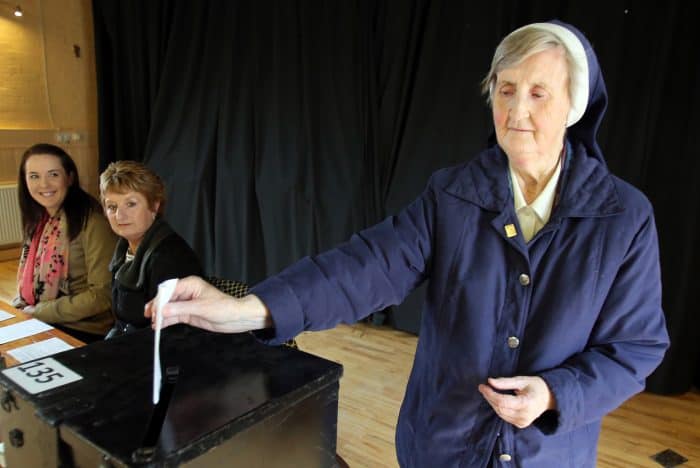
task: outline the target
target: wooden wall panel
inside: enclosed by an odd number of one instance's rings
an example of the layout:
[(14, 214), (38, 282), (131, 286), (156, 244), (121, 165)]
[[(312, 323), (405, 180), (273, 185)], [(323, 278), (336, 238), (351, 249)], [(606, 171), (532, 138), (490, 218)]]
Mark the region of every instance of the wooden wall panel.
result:
[[(75, 159), (80, 174), (82, 186), (95, 196), (98, 190), (97, 99), (91, 0), (22, 0), (21, 5), (25, 16), (17, 18), (12, 15), (12, 8), (2, 4), (0, 10), (0, 110), (0, 182), (16, 181), (19, 162), (25, 149), (35, 143), (42, 142), (59, 144)], [(59, 135), (78, 135), (77, 139), (58, 143)]]

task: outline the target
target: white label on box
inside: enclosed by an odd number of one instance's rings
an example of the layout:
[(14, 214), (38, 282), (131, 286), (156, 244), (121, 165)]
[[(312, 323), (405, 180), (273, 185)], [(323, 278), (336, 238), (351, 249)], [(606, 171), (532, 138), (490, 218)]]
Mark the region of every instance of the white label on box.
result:
[(61, 364), (53, 358), (45, 358), (22, 364), (2, 371), (8, 378), (12, 380), (31, 394), (35, 394), (77, 381), (83, 378), (76, 373)]

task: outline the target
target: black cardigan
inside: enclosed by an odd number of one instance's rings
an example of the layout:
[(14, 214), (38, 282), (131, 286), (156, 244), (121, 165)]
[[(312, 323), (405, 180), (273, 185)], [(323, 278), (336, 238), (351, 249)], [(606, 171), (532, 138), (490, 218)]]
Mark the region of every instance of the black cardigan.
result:
[(140, 328), (149, 326), (151, 321), (143, 316), (144, 305), (156, 296), (158, 285), (163, 281), (173, 278), (180, 278), (191, 275), (202, 276), (203, 271), (198, 257), (185, 240), (172, 230), (168, 224), (159, 218), (155, 220), (139, 245), (132, 261), (125, 264), (125, 259), (128, 243), (125, 239), (120, 238), (109, 266), (112, 276), (112, 308), (116, 319)]

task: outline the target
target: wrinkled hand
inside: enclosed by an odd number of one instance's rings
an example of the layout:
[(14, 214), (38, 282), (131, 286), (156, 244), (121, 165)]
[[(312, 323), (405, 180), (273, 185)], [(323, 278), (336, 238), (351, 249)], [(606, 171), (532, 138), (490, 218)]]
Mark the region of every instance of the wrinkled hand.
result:
[[(161, 310), (163, 317), (162, 328), (179, 323), (184, 323), (211, 331), (229, 333), (241, 332), (265, 328), (272, 325), (272, 320), (267, 309), (257, 296), (251, 295), (238, 299), (223, 293), (199, 277), (191, 276), (178, 281), (170, 301)], [(153, 329), (155, 325), (155, 298), (145, 305), (144, 315), (151, 318)]]
[[(478, 390), (499, 416), (505, 421), (521, 429), (527, 427), (544, 412), (549, 409), (556, 409), (556, 401), (545, 381), (539, 376), (518, 376), (509, 378), (488, 378), (488, 385), (480, 384)], [(500, 393), (495, 390), (506, 391), (512, 391), (515, 395)]]

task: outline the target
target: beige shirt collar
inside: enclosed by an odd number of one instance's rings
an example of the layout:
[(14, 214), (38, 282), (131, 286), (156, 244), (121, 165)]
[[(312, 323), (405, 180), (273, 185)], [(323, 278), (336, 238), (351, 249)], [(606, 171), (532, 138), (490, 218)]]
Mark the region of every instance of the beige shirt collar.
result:
[[(514, 198), (514, 205), (516, 214), (520, 225), (526, 240), (529, 241), (549, 220), (553, 206), (561, 168), (561, 162), (559, 162), (552, 176), (539, 196), (529, 205), (525, 202), (523, 194), (512, 166), (509, 163), (509, 172)], [(527, 212), (532, 211), (538, 219), (533, 221), (527, 214)]]
[[(561, 168), (561, 163), (559, 162), (552, 176), (543, 190), (538, 197), (534, 200), (530, 206), (536, 213), (540, 219), (545, 223), (549, 220), (552, 209)], [(509, 163), (509, 169), (514, 196), (515, 208), (516, 212), (527, 205), (513, 169)]]

